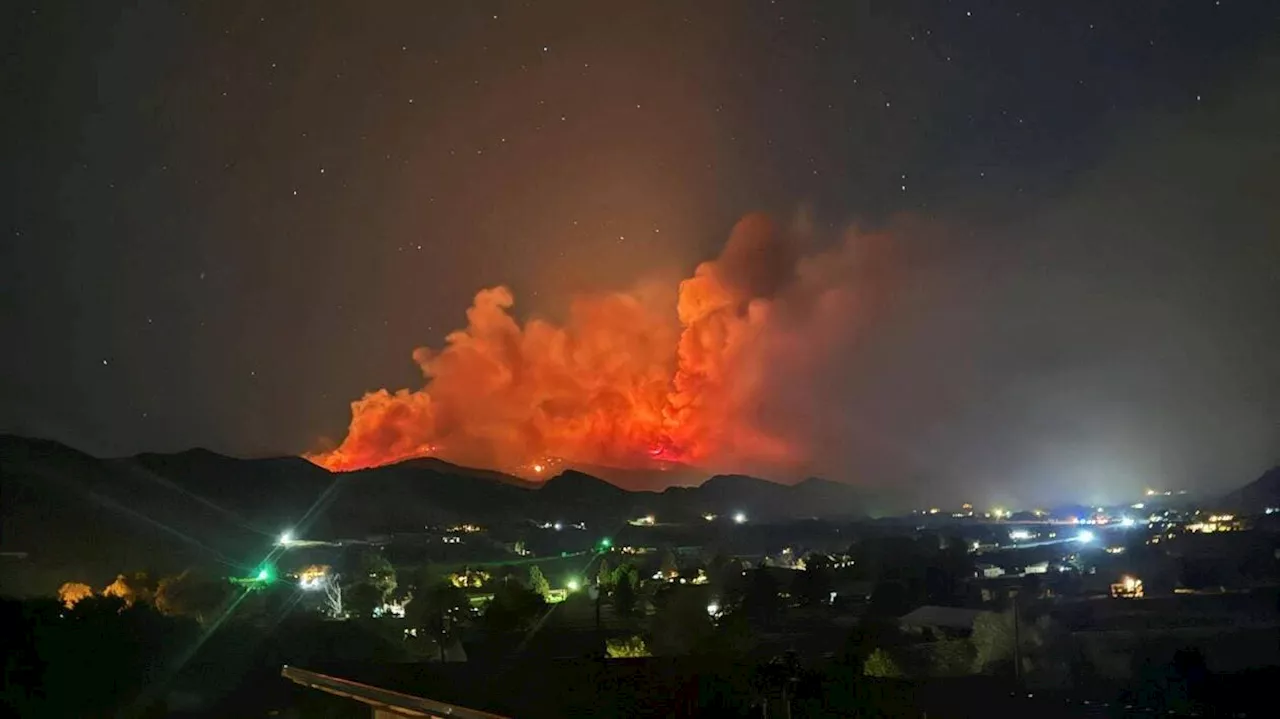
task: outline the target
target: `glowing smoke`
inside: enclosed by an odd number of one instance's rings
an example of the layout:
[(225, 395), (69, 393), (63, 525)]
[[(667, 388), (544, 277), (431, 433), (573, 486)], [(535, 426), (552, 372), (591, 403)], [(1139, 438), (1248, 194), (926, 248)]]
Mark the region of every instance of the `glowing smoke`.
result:
[(643, 292), (576, 297), (562, 327), (535, 318), (522, 326), (509, 314), (515, 300), (505, 286), (480, 291), (467, 312), (467, 328), (450, 333), (442, 351), (420, 348), (413, 355), (428, 380), (422, 390), (375, 391), (352, 403), (352, 418), (346, 439), (335, 449), (307, 456), (329, 469), (350, 470), (429, 455), (472, 466), (494, 467), (531, 476), (548, 476), (534, 466), (564, 462), (635, 468), (676, 461), (710, 468), (766, 470), (786, 474), (809, 468), (813, 454), (804, 420), (821, 421), (803, 398), (822, 389), (811, 385), (817, 372), (858, 334), (883, 277), (876, 250), (885, 240), (851, 233), (836, 249), (810, 258), (797, 257), (792, 242), (763, 215), (750, 215), (738, 223), (722, 253), (680, 284), (674, 315)]

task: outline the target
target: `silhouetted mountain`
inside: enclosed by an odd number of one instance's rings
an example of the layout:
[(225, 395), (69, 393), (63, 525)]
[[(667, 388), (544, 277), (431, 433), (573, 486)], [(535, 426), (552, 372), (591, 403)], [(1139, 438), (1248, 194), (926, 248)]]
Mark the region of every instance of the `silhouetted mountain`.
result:
[(102, 460), (53, 441), (0, 435), (0, 550), (30, 553), (24, 570), (44, 587), (72, 580), (104, 585), (116, 571), (146, 569), (157, 573), (177, 571), (192, 564), (218, 565), (228, 573), (247, 572), (268, 553), (283, 530), (313, 539), (359, 539), (376, 535), (423, 532), (424, 528), (467, 521), (493, 525), (560, 518), (614, 526), (628, 518), (654, 512), (665, 522), (692, 521), (705, 511), (724, 515), (745, 511), (753, 521), (802, 517), (846, 517), (858, 514), (862, 495), (856, 488), (815, 479), (791, 487), (743, 475), (719, 475), (696, 487), (672, 487), (663, 492), (629, 491), (590, 474), (570, 469), (540, 485), (489, 470), (464, 468), (431, 458), (338, 474), (296, 457), (240, 459), (201, 449)]
[(1223, 509), (1229, 509), (1244, 513), (1255, 514), (1262, 514), (1267, 507), (1280, 507), (1280, 465), (1270, 469), (1254, 481), (1224, 496), (1219, 503)]
[(707, 472), (696, 467), (678, 463), (664, 462), (650, 468), (628, 469), (598, 465), (582, 464), (573, 464), (572, 469), (603, 479), (612, 484), (632, 492), (657, 491), (674, 486), (697, 486), (705, 480)]
[(481, 469), (461, 466), (433, 457), (425, 457), (403, 461), (399, 466), (409, 466), (413, 468), (429, 470), (441, 474), (449, 474), (484, 479), (528, 489), (535, 489), (539, 487), (539, 483), (525, 480), (518, 477), (493, 470)]

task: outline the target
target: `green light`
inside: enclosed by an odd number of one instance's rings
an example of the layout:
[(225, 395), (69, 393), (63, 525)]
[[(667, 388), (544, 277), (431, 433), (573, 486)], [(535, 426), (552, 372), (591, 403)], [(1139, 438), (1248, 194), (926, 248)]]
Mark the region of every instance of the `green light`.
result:
[(270, 583), (274, 581), (275, 577), (274, 568), (268, 565), (266, 566), (262, 566), (254, 577), (255, 581), (262, 583)]
[(610, 538), (606, 537), (606, 538), (601, 539), (599, 544), (603, 548), (608, 548), (612, 546), (612, 542)]
[(258, 581), (263, 581), (267, 580), (269, 576), (269, 571), (265, 569), (260, 570), (257, 576)]
[(572, 579), (567, 582), (567, 588), (569, 592), (575, 592), (580, 589), (580, 585), (579, 581), (575, 579)]

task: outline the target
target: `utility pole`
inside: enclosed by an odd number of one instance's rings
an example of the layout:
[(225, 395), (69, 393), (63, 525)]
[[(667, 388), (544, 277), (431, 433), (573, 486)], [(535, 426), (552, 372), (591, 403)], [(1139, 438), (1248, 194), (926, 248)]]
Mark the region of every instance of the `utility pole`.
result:
[(1019, 593), (1015, 588), (1011, 594), (1013, 606), (1013, 621), (1014, 625), (1013, 629), (1014, 639), (1014, 672), (1016, 685), (1021, 686), (1022, 672), (1020, 631), (1019, 598)]
[(445, 643), (448, 631), (447, 620), (447, 614), (443, 608), (440, 615), (441, 626), (441, 631), (438, 640), (439, 657), (442, 665), (446, 662), (445, 650)]
[(589, 586), (588, 591), (594, 601), (594, 611), (596, 640), (603, 655), (607, 657), (607, 648), (601, 627), (601, 613), (602, 589), (598, 582)]

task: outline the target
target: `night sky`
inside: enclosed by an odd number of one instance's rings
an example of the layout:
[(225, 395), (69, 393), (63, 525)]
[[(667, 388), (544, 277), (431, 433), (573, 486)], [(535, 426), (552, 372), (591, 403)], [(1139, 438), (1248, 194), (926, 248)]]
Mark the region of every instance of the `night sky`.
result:
[(352, 400), (375, 388), (422, 387), (412, 349), (442, 344), (480, 288), (505, 284), (516, 294), (516, 316), (559, 316), (574, 293), (630, 286), (643, 277), (681, 277), (718, 252), (738, 217), (763, 210), (784, 223), (802, 217), (831, 239), (847, 228), (928, 227), (902, 236), (887, 308), (853, 348), (822, 401), (843, 418), (824, 436), (832, 479), (920, 487), (986, 501), (1121, 500), (1147, 486), (1225, 489), (1247, 482), (1280, 457), (1280, 3), (1262, 1), (1119, 2), (294, 2), (37, 2), (4, 10), (0, 276), (0, 431), (50, 437), (107, 456), (202, 446), (241, 456), (303, 452), (344, 433)]

